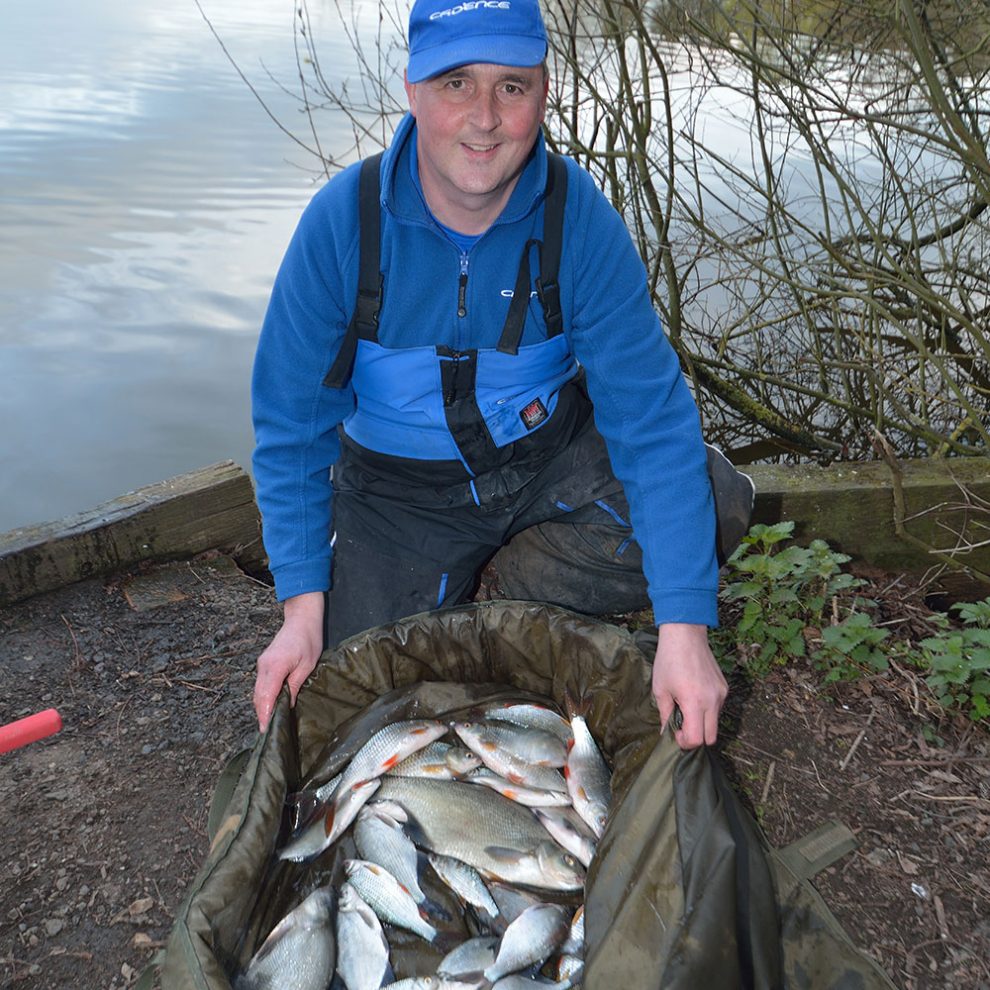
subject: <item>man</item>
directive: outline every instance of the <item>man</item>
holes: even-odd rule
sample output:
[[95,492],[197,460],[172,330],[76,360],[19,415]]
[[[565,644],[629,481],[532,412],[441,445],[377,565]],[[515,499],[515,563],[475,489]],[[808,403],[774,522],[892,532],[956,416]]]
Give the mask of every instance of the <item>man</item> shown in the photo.
[[410,109],[381,160],[346,170],[320,190],[305,212],[277,277],[256,358],[252,392],[257,442],[254,466],[265,541],[285,622],[259,660],[254,702],[263,731],[284,682],[293,700],[325,646],[381,622],[470,599],[480,570],[492,556],[510,596],[550,601],[584,611],[625,611],[652,602],[659,629],[652,688],[664,725],[677,705],[683,718],[676,738],[684,748],[713,743],[727,686],[708,645],[707,627],[716,623],[715,513],[697,411],[649,299],[644,269],[621,219],[576,162],[549,159],[541,135],[548,89],[546,36],[537,0],[417,0],[411,12],[406,90]]

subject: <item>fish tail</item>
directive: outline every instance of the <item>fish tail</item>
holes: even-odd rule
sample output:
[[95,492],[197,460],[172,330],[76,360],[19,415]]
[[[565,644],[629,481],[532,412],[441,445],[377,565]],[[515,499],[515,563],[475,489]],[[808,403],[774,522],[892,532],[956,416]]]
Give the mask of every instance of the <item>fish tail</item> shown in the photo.
[[576,716],[586,716],[591,706],[591,694],[577,694],[569,685],[565,689],[565,708],[568,718],[572,719]]

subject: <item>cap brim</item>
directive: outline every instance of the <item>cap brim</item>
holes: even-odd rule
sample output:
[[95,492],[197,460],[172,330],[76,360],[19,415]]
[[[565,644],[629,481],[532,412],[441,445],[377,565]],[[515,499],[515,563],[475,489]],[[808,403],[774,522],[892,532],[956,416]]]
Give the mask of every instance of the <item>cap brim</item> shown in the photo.
[[407,69],[407,78],[410,83],[416,83],[439,75],[459,66],[474,63],[496,64],[523,67],[531,67],[543,63],[547,53],[547,44],[544,39],[521,36],[497,35],[480,35],[456,40],[417,53],[410,57]]

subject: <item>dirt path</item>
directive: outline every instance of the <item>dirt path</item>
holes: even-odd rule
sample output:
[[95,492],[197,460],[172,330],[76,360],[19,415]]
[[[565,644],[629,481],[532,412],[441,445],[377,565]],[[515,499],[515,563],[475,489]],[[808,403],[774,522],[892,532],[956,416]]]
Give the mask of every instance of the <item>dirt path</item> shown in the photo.
[[[206,853],[208,800],[225,760],[256,738],[250,703],[254,662],[278,621],[272,593],[222,557],[160,568],[109,584],[94,580],[0,611],[0,724],[49,706],[58,708],[66,725],[60,735],[0,757],[0,832],[4,837],[4,877],[0,889],[0,985],[34,990],[68,988],[116,990],[131,985],[167,937],[177,908]],[[844,688],[837,699],[822,694],[811,673],[796,665],[751,688],[738,683],[725,720],[723,753],[733,779],[773,842],[782,846],[835,817],[856,831],[860,847],[818,878],[817,886],[857,944],[880,960],[899,987],[986,990],[990,985],[990,747],[987,730],[948,720],[924,737],[918,697],[875,680]]]

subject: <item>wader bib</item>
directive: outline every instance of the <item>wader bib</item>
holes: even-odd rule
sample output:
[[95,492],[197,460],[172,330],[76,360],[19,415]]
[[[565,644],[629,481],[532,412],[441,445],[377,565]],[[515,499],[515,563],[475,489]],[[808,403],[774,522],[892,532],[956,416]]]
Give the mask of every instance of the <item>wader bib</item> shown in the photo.
[[[353,385],[357,405],[341,426],[341,455],[333,470],[333,581],[326,611],[328,646],[377,624],[471,599],[481,570],[493,556],[502,590],[511,597],[547,601],[586,613],[617,613],[649,606],[640,548],[633,540],[626,497],[613,474],[604,442],[594,427],[581,373],[567,343],[557,283],[567,182],[563,159],[549,155],[542,242],[530,239],[523,248],[511,302],[497,347],[455,351],[446,347],[387,348],[379,343],[379,314],[385,287],[380,262],[380,155],[363,161],[359,185],[359,277],[355,309],[337,356],[323,383],[331,388]],[[519,346],[532,294],[541,302],[547,338],[535,345]],[[467,274],[462,265],[459,297],[463,303]],[[534,282],[529,261],[537,257],[540,271]]]

